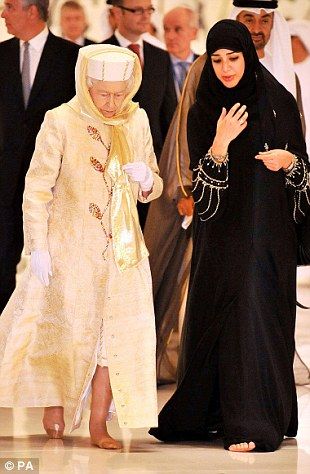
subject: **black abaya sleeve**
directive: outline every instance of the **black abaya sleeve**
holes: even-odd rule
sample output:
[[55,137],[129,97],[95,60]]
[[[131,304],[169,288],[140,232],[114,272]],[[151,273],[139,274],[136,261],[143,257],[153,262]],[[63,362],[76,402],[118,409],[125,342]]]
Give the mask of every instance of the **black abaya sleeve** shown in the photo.
[[213,141],[216,130],[211,130],[206,123],[204,125],[199,119],[199,115],[195,103],[189,111],[187,123],[187,135],[190,160],[190,167],[193,172],[193,188],[192,193],[194,200],[197,213],[201,221],[206,221],[212,218],[219,216],[220,211],[224,209],[226,198],[226,191],[228,188],[228,160],[221,164],[216,164],[210,155],[208,151]]
[[292,96],[288,96],[288,100],[285,108],[290,111],[288,125],[284,124],[287,128],[287,142],[285,148],[286,149],[295,155],[295,163],[293,168],[288,174],[287,172],[285,179],[287,188],[294,201],[294,206],[293,215],[295,223],[301,223],[306,213],[309,212],[310,204],[310,167],[309,160],[307,155],[306,146],[303,136],[302,127],[300,116],[295,100]]
[[208,152],[204,157],[200,159],[197,167],[193,169],[193,188],[192,193],[198,215],[201,221],[206,221],[215,216],[224,205],[225,191],[228,187],[228,160],[221,164],[216,164]]
[[291,172],[286,175],[286,185],[290,193],[293,197],[294,203],[293,213],[294,221],[298,223],[302,222],[304,217],[310,208],[310,176],[309,165],[302,158],[295,156],[295,163],[293,168]]

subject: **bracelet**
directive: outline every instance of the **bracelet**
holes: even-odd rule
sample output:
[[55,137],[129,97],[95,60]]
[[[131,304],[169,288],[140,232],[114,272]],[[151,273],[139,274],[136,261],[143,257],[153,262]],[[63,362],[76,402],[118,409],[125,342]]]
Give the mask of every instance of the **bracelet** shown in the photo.
[[210,147],[208,153],[208,154],[211,158],[216,164],[222,164],[227,162],[229,154],[228,155],[228,150],[225,155],[214,155],[212,152],[212,147]]
[[286,168],[282,168],[284,172],[285,173],[287,174],[291,172],[294,168],[297,162],[297,158],[296,155],[293,155],[292,161],[290,165]]

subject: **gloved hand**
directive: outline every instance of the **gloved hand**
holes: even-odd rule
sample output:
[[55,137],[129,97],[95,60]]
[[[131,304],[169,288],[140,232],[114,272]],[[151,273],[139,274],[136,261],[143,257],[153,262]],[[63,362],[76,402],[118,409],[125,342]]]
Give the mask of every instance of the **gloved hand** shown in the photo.
[[152,172],[149,166],[144,163],[145,162],[139,161],[141,162],[136,162],[130,163],[123,165],[123,169],[132,180],[132,181],[139,182],[141,190],[146,192],[151,190],[154,182]]
[[49,284],[49,276],[52,276],[51,264],[51,260],[50,255],[48,251],[35,250],[31,252],[30,260],[32,273],[36,275],[36,276],[40,281],[43,285],[48,286]]

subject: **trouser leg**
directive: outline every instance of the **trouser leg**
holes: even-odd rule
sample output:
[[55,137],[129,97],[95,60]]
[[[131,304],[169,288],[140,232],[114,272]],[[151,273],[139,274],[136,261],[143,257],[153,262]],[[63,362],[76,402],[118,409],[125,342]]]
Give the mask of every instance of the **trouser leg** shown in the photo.
[[0,313],[2,312],[15,288],[16,280],[16,267],[19,261],[23,247],[23,227],[22,214],[21,210],[16,210],[15,206],[7,207],[0,207]]

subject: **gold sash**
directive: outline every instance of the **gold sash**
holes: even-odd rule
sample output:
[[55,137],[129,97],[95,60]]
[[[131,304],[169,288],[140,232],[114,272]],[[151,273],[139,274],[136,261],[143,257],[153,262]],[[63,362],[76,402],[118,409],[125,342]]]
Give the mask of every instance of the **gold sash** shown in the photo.
[[112,241],[115,259],[118,268],[122,271],[135,266],[143,259],[148,256],[148,253],[140,226],[136,204],[129,181],[127,174],[122,170],[122,166],[131,161],[131,155],[127,141],[124,135],[123,127],[114,125],[112,128],[112,137],[110,155],[107,170],[114,183],[111,205],[111,219]]

